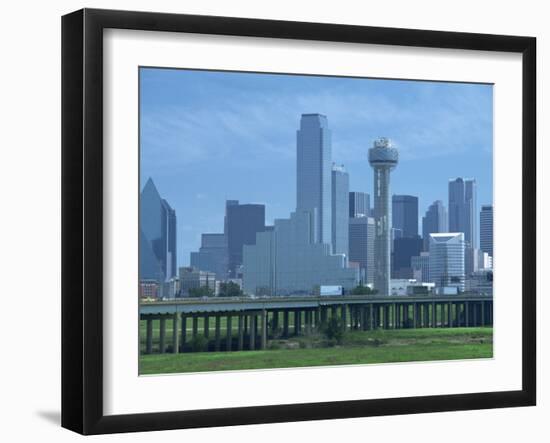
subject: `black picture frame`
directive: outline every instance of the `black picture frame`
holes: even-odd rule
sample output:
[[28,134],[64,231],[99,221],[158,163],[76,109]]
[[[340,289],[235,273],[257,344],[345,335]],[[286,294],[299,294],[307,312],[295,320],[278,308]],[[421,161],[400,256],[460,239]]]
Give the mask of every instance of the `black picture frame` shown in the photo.
[[[62,426],[82,434],[94,434],[281,422],[524,406],[536,405],[536,105],[536,38],[526,37],[418,30],[191,15],[84,9],[63,16],[62,21]],[[522,54],[523,83],[522,112],[523,231],[522,334],[522,389],[515,391],[493,392],[299,404],[290,404],[106,416],[103,412],[103,344],[102,339],[103,226],[103,149],[102,145],[103,129],[103,31],[108,28],[307,40],[506,52]]]

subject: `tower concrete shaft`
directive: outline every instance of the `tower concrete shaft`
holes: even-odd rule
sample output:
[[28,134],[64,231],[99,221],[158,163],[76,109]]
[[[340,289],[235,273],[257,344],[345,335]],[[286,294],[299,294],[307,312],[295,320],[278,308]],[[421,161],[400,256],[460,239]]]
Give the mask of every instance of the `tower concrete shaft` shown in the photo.
[[375,247],[374,268],[374,286],[380,295],[389,295],[390,289],[391,265],[391,241],[392,213],[390,183],[390,172],[398,164],[398,153],[389,140],[385,138],[375,140],[372,148],[369,149],[369,162],[374,170],[374,213],[376,225],[374,247]]

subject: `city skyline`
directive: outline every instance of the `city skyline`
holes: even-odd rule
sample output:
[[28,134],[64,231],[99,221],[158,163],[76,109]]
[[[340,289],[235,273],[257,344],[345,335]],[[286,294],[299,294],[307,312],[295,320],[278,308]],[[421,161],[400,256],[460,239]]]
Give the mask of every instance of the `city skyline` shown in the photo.
[[[281,125],[264,124],[255,130],[234,134],[232,139],[223,138],[228,128],[216,128],[220,115],[201,123],[211,123],[210,132],[218,134],[219,159],[207,155],[208,148],[203,146],[203,152],[189,143],[189,132],[197,134],[197,128],[189,126],[184,135],[183,128],[192,122],[188,114],[177,114],[181,119],[164,120],[167,115],[158,112],[170,85],[184,86],[191,76],[200,81],[194,83],[198,90],[209,83],[226,92],[218,97],[224,101],[243,88],[239,75],[254,79],[245,91],[245,102],[260,91],[268,92],[267,86],[276,83],[283,86],[283,93],[295,88],[294,83],[304,84],[304,78],[299,76],[270,75],[267,80],[260,74],[236,74],[188,71],[154,70],[142,74],[142,115],[141,184],[152,176],[161,194],[173,207],[178,215],[178,266],[189,265],[189,252],[198,250],[201,245],[201,234],[223,232],[223,210],[226,200],[237,199],[244,203],[266,204],[266,224],[272,224],[274,218],[287,218],[295,209],[295,195],[296,155],[289,155],[256,137],[255,142],[257,159],[246,156],[253,135],[260,136],[260,131],[265,129],[267,138],[271,133],[288,140],[283,144],[291,151],[295,151],[296,136],[300,115],[309,112],[322,112],[327,115],[332,136],[332,160],[349,172],[350,191],[372,193],[372,172],[367,160],[367,151],[373,140],[383,133],[396,141],[400,154],[399,174],[392,175],[392,194],[416,195],[419,199],[419,219],[436,199],[447,203],[447,182],[454,177],[474,177],[478,185],[477,214],[483,204],[492,204],[492,124],[485,124],[490,135],[480,136],[480,130],[467,123],[464,114],[472,111],[471,103],[460,110],[454,109],[456,116],[462,115],[462,125],[449,132],[449,140],[455,140],[456,130],[465,131],[470,127],[472,138],[463,147],[468,153],[468,166],[455,159],[465,154],[443,146],[435,156],[426,155],[425,148],[411,156],[412,144],[398,134],[403,132],[402,126],[415,121],[410,110],[407,117],[397,117],[398,124],[393,132],[385,129],[396,116],[389,111],[387,117],[375,117],[380,128],[374,135],[373,124],[363,113],[364,128],[344,132],[345,125],[341,118],[342,111],[336,105],[333,119],[328,98],[322,109],[311,109],[315,100],[303,101],[302,107],[282,119],[269,108],[256,107],[256,118],[261,120],[270,117]],[[384,91],[395,107],[404,100],[411,100],[410,94],[423,98],[422,104],[443,102],[457,96],[457,89],[472,95],[471,88],[480,89],[477,106],[492,111],[492,89],[487,85],[437,84],[423,82],[307,77],[308,81],[317,85],[337,82],[333,89],[346,89],[348,81],[360,86],[361,91],[375,90],[373,101],[379,104]],[[198,107],[199,112],[219,107],[219,100],[212,100],[212,90],[207,91],[211,104]],[[231,158],[239,153],[234,146],[228,150],[223,147],[241,141],[243,156]],[[153,140],[152,135],[166,134],[163,146]],[[201,93],[191,93],[194,108],[201,100]],[[173,77],[158,87],[153,86],[166,76]],[[430,132],[427,124],[421,131],[418,127],[413,133]],[[436,133],[440,130],[431,118],[431,125]],[[276,175],[278,186],[270,186]],[[184,161],[180,157],[187,153],[190,158]],[[426,170],[430,171],[430,181],[426,180]],[[290,129],[283,119],[293,122]],[[198,131],[207,129],[199,123]],[[177,90],[174,101],[183,91]],[[179,133],[181,141],[173,141]],[[476,153],[472,163],[470,152]],[[427,147],[434,141],[426,139]],[[251,169],[251,159],[256,167]],[[159,157],[151,162],[151,156]],[[346,144],[355,149],[346,149]],[[189,85],[184,88],[189,93]]]

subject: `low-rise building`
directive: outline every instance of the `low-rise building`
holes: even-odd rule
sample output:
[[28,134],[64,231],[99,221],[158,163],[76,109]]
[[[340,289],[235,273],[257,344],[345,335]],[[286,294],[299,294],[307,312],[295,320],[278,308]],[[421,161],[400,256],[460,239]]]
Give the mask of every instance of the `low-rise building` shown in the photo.
[[486,295],[493,295],[493,270],[480,270],[471,274],[466,280],[466,292],[475,293]]
[[216,277],[215,273],[206,271],[199,270],[193,267],[181,267],[179,270],[179,278],[180,292],[181,296],[188,296],[190,288],[191,289],[203,287],[208,287],[214,295],[216,288]]
[[420,282],[415,279],[390,279],[390,295],[395,296],[420,295],[427,295],[432,293],[434,289],[435,285],[434,283],[428,283]]
[[159,285],[157,281],[153,279],[144,279],[139,282],[139,297],[142,299],[156,299],[160,297]]

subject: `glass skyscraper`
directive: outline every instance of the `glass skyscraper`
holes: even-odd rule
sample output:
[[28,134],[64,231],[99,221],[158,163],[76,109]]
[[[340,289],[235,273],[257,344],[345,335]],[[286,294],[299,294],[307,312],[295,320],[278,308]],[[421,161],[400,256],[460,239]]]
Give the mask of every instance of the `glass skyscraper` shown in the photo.
[[256,237],[256,233],[265,231],[265,206],[260,204],[241,204],[237,201],[229,201],[232,203],[226,205],[226,220],[228,255],[228,260],[229,276],[233,278],[237,276],[238,269],[243,262],[243,245],[255,245]]
[[374,270],[374,251],[375,223],[374,218],[363,216],[349,219],[349,261],[358,263],[361,271],[362,284],[373,284]]
[[395,229],[400,229],[402,232],[402,237],[412,238],[418,236],[418,197],[409,195],[393,195],[392,200],[392,227]]
[[140,264],[140,278],[156,279],[160,284],[176,276],[177,263],[176,258],[176,214],[167,201],[161,198],[153,181],[149,177],[140,195],[140,227],[140,252],[139,256]]
[[394,241],[394,247],[392,259],[392,278],[401,279],[406,279],[413,278],[412,257],[419,256],[423,246],[423,240],[417,235],[414,237],[406,237],[396,238]]
[[349,215],[348,211],[349,207],[349,176],[343,166],[333,165],[332,170],[332,237],[332,252],[336,254],[343,254],[348,255],[348,233]]
[[482,205],[480,213],[480,250],[489,254],[489,256],[493,257],[493,205]]
[[314,216],[314,230],[312,234],[314,241],[331,244],[332,230],[332,201],[331,177],[332,171],[331,148],[331,134],[326,116],[319,114],[302,114],[300,124],[300,128],[297,132],[297,212],[309,211]]
[[435,283],[436,287],[457,287],[460,291],[464,291],[465,285],[465,247],[464,234],[461,232],[457,233],[438,233],[430,234],[429,263],[429,269],[430,281]]
[[429,207],[422,220],[422,231],[424,252],[429,250],[429,234],[433,233],[448,232],[448,221],[446,209],[442,201],[436,199]]
[[370,194],[363,192],[349,192],[349,216],[350,218],[367,216],[371,216],[370,205]]
[[246,293],[257,295],[278,295],[313,294],[318,286],[325,285],[341,285],[348,291],[357,285],[360,270],[347,267],[347,257],[341,254],[331,254],[331,243],[324,243],[312,242],[312,233],[314,229],[315,219],[310,211],[291,213],[290,219],[275,219],[273,230],[257,233],[255,245],[245,245],[243,255],[244,270],[243,277],[243,288]]
[[413,256],[411,259],[411,267],[413,271],[413,278],[417,280],[417,282],[426,283],[430,281],[429,270],[429,252],[421,252],[419,256]]
[[477,248],[477,189],[475,179],[464,179],[459,177],[453,180],[449,180],[448,211],[449,218],[448,229],[452,232],[463,232],[465,241],[468,247]]
[[191,266],[200,270],[213,272],[219,280],[225,280],[228,276],[228,248],[226,235],[221,233],[204,233],[201,237],[201,246],[198,252],[191,252],[190,259]]

